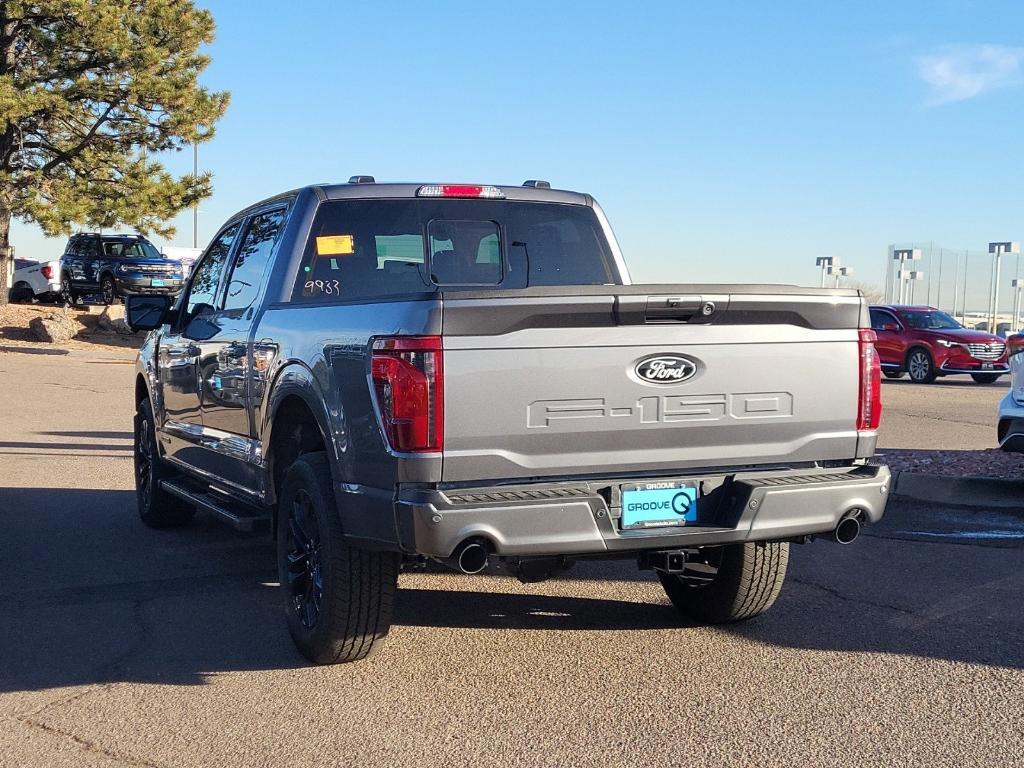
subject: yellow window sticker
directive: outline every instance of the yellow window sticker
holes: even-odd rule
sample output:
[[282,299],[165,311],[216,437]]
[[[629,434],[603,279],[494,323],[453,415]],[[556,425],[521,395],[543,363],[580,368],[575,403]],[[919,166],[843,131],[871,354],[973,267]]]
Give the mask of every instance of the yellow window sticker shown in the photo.
[[347,235],[320,236],[316,237],[317,256],[344,255],[354,254],[354,236],[345,234]]

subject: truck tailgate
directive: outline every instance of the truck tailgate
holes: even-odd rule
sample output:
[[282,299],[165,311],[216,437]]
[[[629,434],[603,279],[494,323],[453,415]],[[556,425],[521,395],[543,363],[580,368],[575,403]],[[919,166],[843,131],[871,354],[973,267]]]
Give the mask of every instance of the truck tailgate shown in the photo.
[[448,482],[631,474],[665,474],[675,471],[852,459],[856,456],[859,364],[858,330],[867,312],[858,293],[773,286],[657,286],[528,289],[516,292],[446,293],[443,298],[445,410],[442,480]]

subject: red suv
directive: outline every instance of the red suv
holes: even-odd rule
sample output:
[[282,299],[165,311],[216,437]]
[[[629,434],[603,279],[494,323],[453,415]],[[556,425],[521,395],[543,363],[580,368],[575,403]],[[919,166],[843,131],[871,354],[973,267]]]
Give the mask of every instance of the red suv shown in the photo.
[[932,307],[922,306],[885,305],[870,307],[871,325],[877,336],[876,346],[883,373],[889,378],[899,378],[906,372],[912,381],[919,383],[930,383],[938,376],[957,374],[969,374],[977,383],[990,384],[1009,371],[1004,340],[989,333],[965,328],[947,313]]

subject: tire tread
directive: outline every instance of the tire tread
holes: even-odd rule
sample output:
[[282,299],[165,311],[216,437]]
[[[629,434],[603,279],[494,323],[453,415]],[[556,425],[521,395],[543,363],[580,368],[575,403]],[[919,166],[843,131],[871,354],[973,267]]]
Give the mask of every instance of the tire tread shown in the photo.
[[789,544],[784,542],[750,542],[741,544],[727,545],[724,549],[718,575],[712,584],[694,588],[675,575],[658,573],[667,596],[684,616],[708,623],[724,623],[746,620],[765,612],[775,603],[783,587],[789,559]]
[[320,621],[311,631],[300,626],[288,610],[289,627],[300,651],[315,663],[330,664],[356,661],[366,658],[379,648],[390,628],[397,585],[399,557],[396,553],[366,550],[352,545],[345,540],[338,515],[334,513],[333,491],[329,483],[330,467],[326,454],[319,452],[300,456],[286,474],[281,499],[288,499],[290,487],[297,482],[307,482],[306,490],[320,497],[319,509],[328,512],[320,517],[321,545],[327,553],[327,581],[322,604]]

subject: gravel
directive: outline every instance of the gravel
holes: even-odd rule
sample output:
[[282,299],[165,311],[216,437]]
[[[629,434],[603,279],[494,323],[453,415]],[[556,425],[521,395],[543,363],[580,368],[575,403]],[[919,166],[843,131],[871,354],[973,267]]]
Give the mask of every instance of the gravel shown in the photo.
[[72,339],[55,344],[40,342],[30,328],[30,323],[35,319],[44,319],[52,315],[63,315],[63,308],[49,304],[0,304],[0,347],[6,345],[19,347],[30,346],[51,348],[55,347],[84,349],[107,348],[138,348],[144,339],[141,334],[122,335],[99,327],[100,312],[92,312],[86,307],[72,307],[67,310],[71,330],[75,334]]
[[972,450],[950,450],[946,451],[926,450],[882,449],[875,456],[876,461],[887,464],[894,471],[902,471],[928,475],[962,477],[966,476],[1008,479],[1024,479],[1024,454],[1009,453],[996,449]]

